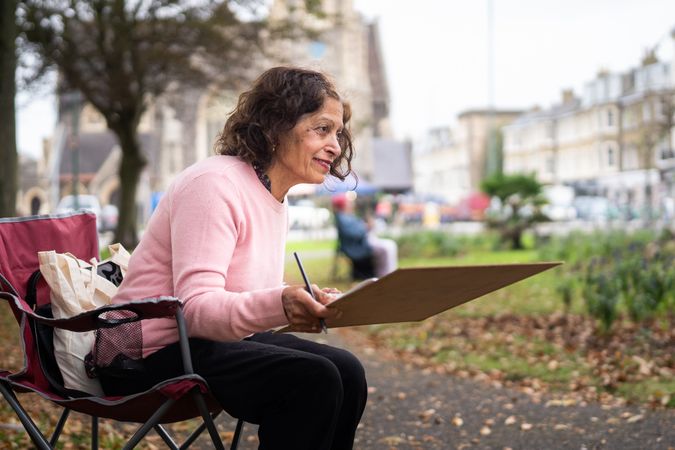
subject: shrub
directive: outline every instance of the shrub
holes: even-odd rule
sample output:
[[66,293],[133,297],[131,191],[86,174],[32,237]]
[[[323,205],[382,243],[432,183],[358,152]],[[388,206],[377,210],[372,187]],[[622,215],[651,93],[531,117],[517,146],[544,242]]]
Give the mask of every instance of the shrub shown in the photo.
[[462,249],[462,245],[459,240],[451,236],[449,233],[441,231],[420,231],[402,235],[396,239],[398,246],[399,256],[405,258],[418,258],[447,257],[456,256]]
[[562,273],[564,274],[557,279],[557,283],[555,287],[556,291],[560,296],[564,306],[565,312],[566,314],[570,311],[572,302],[576,288],[577,282],[576,278],[569,273]]
[[[576,292],[581,292],[589,314],[599,320],[605,330],[609,330],[621,307],[634,322],[638,323],[653,316],[663,310],[670,310],[675,304],[675,240],[671,234],[664,233],[659,236],[652,232],[646,231],[631,234],[620,231],[613,231],[608,233],[597,232],[588,235],[574,233],[562,238],[556,238],[540,249],[539,255],[541,259],[566,261],[563,274],[559,279],[556,289],[568,310]],[[581,285],[580,289],[576,288],[577,283]]]
[[599,320],[603,327],[604,331],[608,331],[613,323],[617,316],[617,306],[620,295],[620,290],[617,281],[603,272],[597,272],[589,265],[589,270],[586,275],[583,290],[584,297],[589,313],[595,318]]

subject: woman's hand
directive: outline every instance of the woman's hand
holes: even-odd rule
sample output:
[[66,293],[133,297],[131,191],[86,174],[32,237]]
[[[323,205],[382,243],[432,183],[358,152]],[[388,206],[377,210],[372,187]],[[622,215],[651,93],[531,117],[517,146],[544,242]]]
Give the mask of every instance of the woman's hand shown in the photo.
[[291,329],[291,331],[304,332],[313,332],[317,333],[321,331],[320,319],[336,318],[339,314],[339,310],[325,307],[334,300],[339,291],[332,288],[321,290],[316,285],[312,285],[313,290],[316,300],[308,293],[303,285],[293,285],[285,288],[282,292],[282,304]]

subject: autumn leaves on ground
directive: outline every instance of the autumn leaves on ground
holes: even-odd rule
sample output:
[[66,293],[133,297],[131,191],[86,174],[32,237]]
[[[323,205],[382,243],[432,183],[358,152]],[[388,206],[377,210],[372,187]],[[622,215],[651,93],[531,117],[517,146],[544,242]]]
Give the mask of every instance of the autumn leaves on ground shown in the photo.
[[[540,248],[514,252],[495,250],[493,241],[424,244],[437,238],[421,237],[415,246],[403,241],[401,266],[519,262],[539,260],[565,260],[565,265],[419,323],[362,327],[340,333],[348,344],[372,348],[385,365],[393,360],[451,379],[472,379],[492,388],[509,387],[534,398],[546,395],[547,403],[569,407],[598,403],[606,407],[634,404],[653,409],[675,408],[675,338],[673,241],[667,236],[618,237],[614,235],[605,239],[572,237],[573,241],[551,242]],[[334,280],[332,242],[299,244],[312,279],[318,285],[346,288],[344,261],[339,261],[341,281]],[[0,337],[3,343],[0,369],[18,369],[22,363],[17,341],[17,326],[6,305],[0,306]],[[7,403],[0,400],[0,448],[28,448],[29,441]],[[42,429],[52,430],[60,411],[36,396],[23,393],[20,398],[35,416]],[[64,431],[63,448],[89,448],[87,419],[75,414]],[[101,447],[117,449],[136,427],[101,421]],[[142,444],[147,448],[163,448],[163,442],[152,432]],[[628,265],[650,267],[638,273],[649,277],[647,288],[644,280],[630,273]],[[296,269],[290,260],[287,270],[288,282],[300,281]],[[650,293],[642,305],[628,295],[637,291]],[[623,257],[613,245],[631,249],[632,257]],[[598,275],[604,273],[613,286],[597,283]],[[180,424],[173,431],[186,433],[189,425]],[[446,254],[436,254],[431,247],[446,248]],[[232,437],[230,432],[222,434],[225,440]],[[433,413],[429,412],[428,420],[433,421]],[[418,249],[412,254],[407,248]]]

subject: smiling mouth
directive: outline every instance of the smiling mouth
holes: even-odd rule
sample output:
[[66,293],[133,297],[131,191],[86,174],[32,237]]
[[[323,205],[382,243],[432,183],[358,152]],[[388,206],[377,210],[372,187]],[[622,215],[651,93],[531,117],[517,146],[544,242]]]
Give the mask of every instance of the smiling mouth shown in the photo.
[[331,163],[330,161],[317,158],[313,158],[314,161],[326,171],[326,172],[330,170]]

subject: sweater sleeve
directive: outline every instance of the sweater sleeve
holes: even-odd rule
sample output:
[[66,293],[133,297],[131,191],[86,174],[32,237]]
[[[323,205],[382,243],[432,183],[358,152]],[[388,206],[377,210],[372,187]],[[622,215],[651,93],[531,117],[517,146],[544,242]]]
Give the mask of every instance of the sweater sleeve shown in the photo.
[[228,179],[214,174],[204,174],[187,183],[174,197],[170,209],[172,268],[175,295],[184,301],[184,310],[189,336],[224,341],[239,340],[248,335],[287,323],[281,300],[282,286],[246,292],[228,292],[228,268],[238,244],[240,230],[246,219],[243,213],[237,189]]

